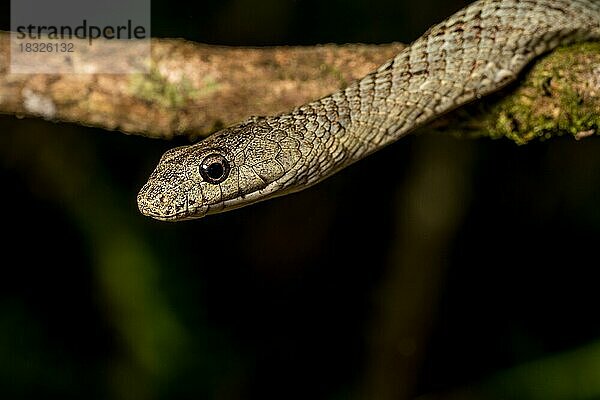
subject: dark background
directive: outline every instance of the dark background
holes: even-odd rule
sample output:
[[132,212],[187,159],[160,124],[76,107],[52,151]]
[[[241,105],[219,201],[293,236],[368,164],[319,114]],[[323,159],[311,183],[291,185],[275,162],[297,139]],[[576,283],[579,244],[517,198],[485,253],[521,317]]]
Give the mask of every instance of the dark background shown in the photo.
[[[505,140],[463,140],[429,134],[406,138],[305,192],[192,222],[172,224],[147,219],[137,212],[135,196],[164,150],[178,144],[72,125],[0,116],[0,167],[2,226],[0,281],[0,399],[56,395],[62,398],[121,399],[414,399],[600,399],[600,333],[597,256],[600,233],[600,140],[593,138],[578,143],[568,137],[519,147]],[[183,2],[152,1],[153,37],[180,37],[213,44],[256,45],[409,41],[467,2],[457,1],[336,0]],[[6,8],[2,28],[9,28]]]

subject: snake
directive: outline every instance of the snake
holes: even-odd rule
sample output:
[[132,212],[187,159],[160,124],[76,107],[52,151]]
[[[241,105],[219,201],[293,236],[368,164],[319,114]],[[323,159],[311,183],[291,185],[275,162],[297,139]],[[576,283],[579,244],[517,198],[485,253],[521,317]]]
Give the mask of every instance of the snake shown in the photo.
[[290,112],[272,116],[251,117],[244,121],[217,131],[200,142],[167,150],[137,196],[138,207],[142,214],[159,220],[174,221],[193,219],[238,208],[261,201],[306,189],[452,110],[497,91],[516,80],[525,67],[537,57],[559,46],[581,41],[600,38],[600,0],[477,0],[434,26],[394,57],[369,74],[330,95],[297,107]]

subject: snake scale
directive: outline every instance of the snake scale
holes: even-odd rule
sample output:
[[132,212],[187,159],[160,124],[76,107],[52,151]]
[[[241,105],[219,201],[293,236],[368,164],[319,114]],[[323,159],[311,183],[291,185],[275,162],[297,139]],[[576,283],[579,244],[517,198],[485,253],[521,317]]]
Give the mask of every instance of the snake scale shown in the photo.
[[365,77],[328,96],[301,106],[286,114],[264,117],[255,117],[217,132],[198,143],[168,150],[138,195],[138,207],[143,214],[162,220],[175,221],[202,217],[304,189],[320,181],[402,137],[413,130],[458,107],[500,89],[516,79],[520,71],[534,58],[560,45],[600,37],[600,0],[478,0],[432,28],[393,58]]

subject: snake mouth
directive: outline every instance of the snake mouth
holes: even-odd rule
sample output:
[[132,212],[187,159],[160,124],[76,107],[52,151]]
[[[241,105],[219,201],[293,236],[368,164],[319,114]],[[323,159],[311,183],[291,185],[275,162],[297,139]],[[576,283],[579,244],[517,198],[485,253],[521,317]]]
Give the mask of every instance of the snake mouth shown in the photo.
[[164,215],[142,211],[142,214],[146,216],[150,217],[154,219],[167,222],[171,221],[172,222],[181,220],[183,218],[181,214]]
[[141,213],[145,216],[150,217],[157,220],[169,222],[188,220],[196,219],[204,217],[208,211],[208,207],[204,206],[191,210],[187,208],[184,210],[173,212],[166,212],[147,207],[142,203],[138,201],[138,207]]
[[176,221],[200,218],[204,216],[208,211],[208,207],[204,205],[191,208],[189,206],[189,196],[184,187],[179,186],[164,192],[164,186],[158,186],[146,183],[137,196],[137,203],[139,211],[144,215],[162,221]]
[[205,213],[194,214],[188,213],[183,213],[183,212],[167,215],[147,213],[142,212],[143,215],[150,217],[154,219],[166,222],[177,222],[187,220],[199,219],[205,216]]

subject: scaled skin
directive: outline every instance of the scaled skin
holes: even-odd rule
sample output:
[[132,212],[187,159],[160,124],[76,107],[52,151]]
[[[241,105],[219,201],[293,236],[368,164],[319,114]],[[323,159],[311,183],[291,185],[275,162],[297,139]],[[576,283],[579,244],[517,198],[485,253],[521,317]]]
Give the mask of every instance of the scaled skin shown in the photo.
[[[143,214],[162,220],[180,220],[201,217],[208,214],[219,212],[226,208],[231,209],[266,198],[272,193],[283,194],[279,192],[284,183],[276,183],[285,173],[293,170],[300,160],[300,141],[281,130],[270,127],[265,119],[255,119],[223,130],[213,135],[196,145],[179,147],[167,151],[161,159],[158,166],[138,195],[139,208]],[[199,170],[200,163],[207,155],[219,153],[229,162],[230,170],[227,179],[219,184],[212,184],[203,180]]]
[[[600,0],[479,0],[437,25],[377,70],[344,89],[280,116],[256,118],[218,132],[199,143],[170,150],[163,156],[156,169],[138,195],[138,207],[143,214],[162,220],[185,220],[232,209],[306,188],[393,142],[411,131],[456,108],[502,88],[514,80],[526,65],[536,57],[560,45],[600,37]],[[217,184],[206,182],[199,172],[201,162],[208,154],[221,154],[228,162],[231,171],[225,180]]]

